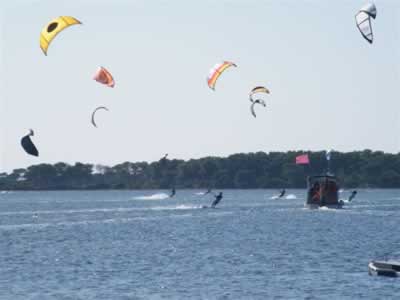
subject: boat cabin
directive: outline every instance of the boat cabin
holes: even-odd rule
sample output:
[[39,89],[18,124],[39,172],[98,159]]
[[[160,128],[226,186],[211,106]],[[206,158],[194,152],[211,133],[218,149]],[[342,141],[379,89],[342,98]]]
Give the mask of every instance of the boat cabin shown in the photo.
[[311,176],[307,178],[307,197],[306,206],[313,208],[317,208],[323,206],[333,208],[339,208],[343,206],[343,202],[338,200],[338,194],[339,186],[337,177],[330,175],[320,175],[318,176]]

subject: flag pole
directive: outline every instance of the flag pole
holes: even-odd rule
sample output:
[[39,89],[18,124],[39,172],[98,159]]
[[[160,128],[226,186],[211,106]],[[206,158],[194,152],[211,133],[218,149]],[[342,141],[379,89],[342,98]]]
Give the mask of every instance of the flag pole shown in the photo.
[[312,176],[313,174],[313,169],[311,163],[310,154],[312,153],[307,152],[307,154],[306,154],[308,158],[308,163],[306,165],[308,166],[304,166],[306,167],[304,168],[308,170],[308,176]]

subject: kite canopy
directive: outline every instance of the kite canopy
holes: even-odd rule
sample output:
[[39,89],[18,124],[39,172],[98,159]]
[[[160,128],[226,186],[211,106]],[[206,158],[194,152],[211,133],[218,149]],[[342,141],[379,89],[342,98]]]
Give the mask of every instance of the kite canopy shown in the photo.
[[356,22],[357,27],[362,35],[368,42],[372,44],[373,42],[373,34],[371,22],[371,18],[375,19],[377,14],[376,6],[372,3],[367,3],[369,4],[364,5],[355,16]]
[[254,108],[256,104],[259,104],[265,107],[266,107],[266,105],[265,101],[261,99],[256,99],[258,100],[252,101],[251,108],[251,112],[254,117],[256,117],[255,110]]
[[34,135],[34,133],[32,129],[30,129],[30,131],[28,135],[24,136],[21,140],[21,145],[25,151],[27,153],[34,156],[39,156],[39,153],[36,147],[33,143],[30,137]]
[[54,19],[45,26],[42,30],[40,36],[40,47],[45,55],[47,55],[48,48],[53,39],[57,36],[58,33],[62,31],[68,27],[72,25],[79,24],[81,24],[81,22],[73,17],[69,16],[61,16],[59,17]]
[[91,122],[93,125],[94,126],[97,128],[97,125],[95,121],[95,115],[98,110],[102,109],[108,111],[109,111],[107,107],[101,106],[99,107],[97,107],[93,112],[91,118]]
[[377,10],[375,4],[373,3],[368,3],[366,4],[359,10],[365,12],[371,16],[371,17],[375,19],[377,14]]
[[98,82],[113,88],[115,86],[115,82],[110,72],[103,67],[99,67],[96,72],[93,78],[95,80]]
[[266,87],[260,86],[258,86],[254,88],[250,91],[249,96],[250,101],[252,102],[256,101],[253,99],[253,95],[259,93],[264,93],[269,94],[270,92]]
[[255,105],[258,104],[262,105],[262,106],[266,107],[266,104],[264,100],[262,99],[254,99],[253,96],[258,93],[263,93],[268,94],[271,92],[265,87],[261,86],[257,86],[252,89],[249,94],[249,98],[252,103],[250,109],[251,112],[254,117],[256,117],[255,110]]
[[236,63],[225,61],[221,63],[218,63],[211,69],[207,78],[207,82],[209,87],[214,90],[215,90],[215,86],[216,82],[221,74],[228,68],[232,66],[237,67]]

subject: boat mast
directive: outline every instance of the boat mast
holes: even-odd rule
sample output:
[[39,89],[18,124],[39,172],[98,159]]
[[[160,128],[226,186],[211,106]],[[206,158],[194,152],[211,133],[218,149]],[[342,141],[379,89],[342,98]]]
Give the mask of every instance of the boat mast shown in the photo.
[[331,162],[331,151],[333,150],[329,150],[326,152],[327,168],[327,175],[331,175],[330,168],[331,164],[330,160]]

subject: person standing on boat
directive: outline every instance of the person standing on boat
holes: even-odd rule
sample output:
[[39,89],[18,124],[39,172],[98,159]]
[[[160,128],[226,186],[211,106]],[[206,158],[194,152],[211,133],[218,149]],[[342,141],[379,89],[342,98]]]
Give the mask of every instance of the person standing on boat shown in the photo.
[[321,196],[320,189],[320,184],[317,182],[316,181],[311,189],[312,201],[317,202],[319,203],[321,199],[320,200]]

